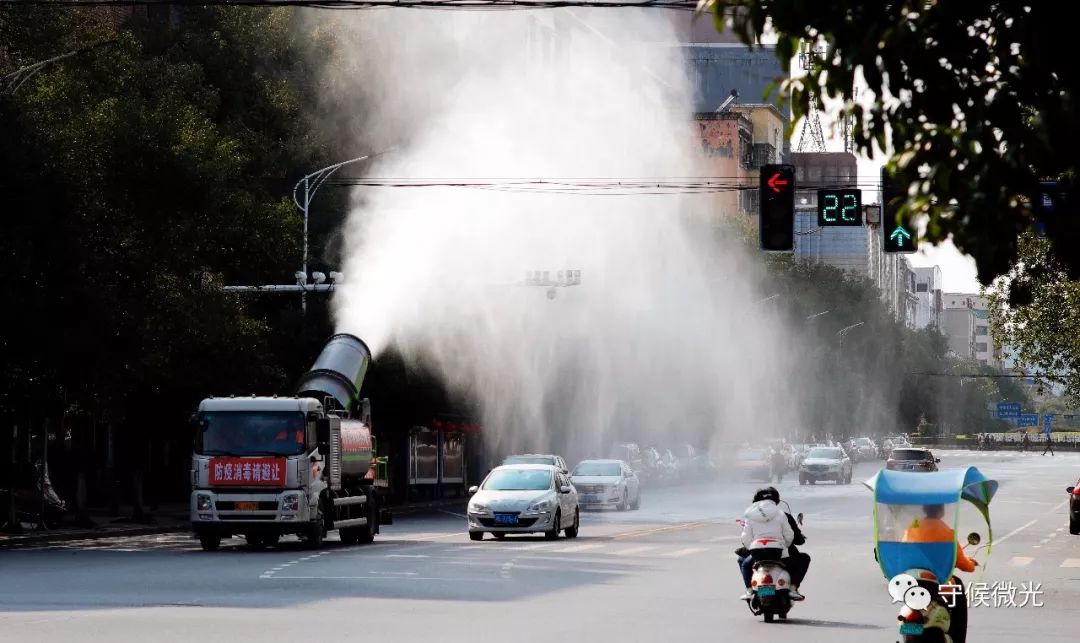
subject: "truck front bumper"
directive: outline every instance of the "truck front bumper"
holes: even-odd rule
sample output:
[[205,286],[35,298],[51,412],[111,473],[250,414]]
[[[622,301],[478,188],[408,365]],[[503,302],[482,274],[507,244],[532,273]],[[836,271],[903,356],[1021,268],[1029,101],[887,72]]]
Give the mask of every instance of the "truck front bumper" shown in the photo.
[[190,517],[193,529],[197,534],[212,533],[225,536],[239,534],[280,534],[303,533],[309,523],[310,508],[305,494],[299,490],[283,490],[279,492],[220,492],[204,489],[195,489],[190,495]]

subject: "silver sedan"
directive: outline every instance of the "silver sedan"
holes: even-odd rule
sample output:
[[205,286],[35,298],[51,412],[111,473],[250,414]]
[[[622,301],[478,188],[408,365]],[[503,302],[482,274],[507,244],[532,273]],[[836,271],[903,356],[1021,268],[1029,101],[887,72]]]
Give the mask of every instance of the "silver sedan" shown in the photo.
[[469,535],[472,540],[481,541],[486,531],[499,540],[509,533],[543,533],[547,539],[556,539],[563,530],[567,538],[577,537],[579,526],[578,494],[564,473],[552,465],[502,465],[492,470],[480,485],[469,489],[471,497],[467,510]]

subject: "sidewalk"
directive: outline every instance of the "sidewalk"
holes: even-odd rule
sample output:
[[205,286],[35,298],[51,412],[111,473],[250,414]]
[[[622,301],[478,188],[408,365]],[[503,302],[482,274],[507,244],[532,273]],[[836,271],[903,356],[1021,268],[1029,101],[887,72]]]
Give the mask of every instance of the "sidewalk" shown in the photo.
[[[90,510],[90,518],[94,524],[90,527],[75,525],[70,522],[52,529],[38,530],[35,525],[23,523],[23,532],[19,534],[0,533],[0,549],[23,545],[36,545],[75,540],[152,535],[187,532],[191,530],[187,503],[161,504],[156,512],[147,512],[147,519],[139,523],[127,516],[113,516],[100,510]],[[447,499],[416,502],[385,507],[396,516],[447,507],[464,506],[467,502],[466,498]]]

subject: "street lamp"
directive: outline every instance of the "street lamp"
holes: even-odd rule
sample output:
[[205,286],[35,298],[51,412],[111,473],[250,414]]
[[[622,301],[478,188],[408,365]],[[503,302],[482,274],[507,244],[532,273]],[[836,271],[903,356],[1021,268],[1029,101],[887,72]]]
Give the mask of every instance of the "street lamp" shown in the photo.
[[860,320],[859,322],[843,328],[838,331],[837,335],[839,338],[839,349],[841,353],[842,351],[843,340],[847,332],[857,327],[862,326],[865,322]]
[[[305,276],[305,282],[308,269],[308,223],[310,202],[321,185],[333,174],[343,166],[369,159],[373,155],[369,154],[337,163],[323,168],[305,176],[294,186],[293,195],[294,202],[303,214],[303,264],[301,270],[296,273],[299,281],[301,273]],[[306,313],[306,289],[302,293],[302,312]],[[303,186],[303,201],[299,199],[297,194],[301,186]]]
[[811,315],[806,318],[806,321],[812,321],[818,318],[831,312],[829,309],[825,311],[819,312]]

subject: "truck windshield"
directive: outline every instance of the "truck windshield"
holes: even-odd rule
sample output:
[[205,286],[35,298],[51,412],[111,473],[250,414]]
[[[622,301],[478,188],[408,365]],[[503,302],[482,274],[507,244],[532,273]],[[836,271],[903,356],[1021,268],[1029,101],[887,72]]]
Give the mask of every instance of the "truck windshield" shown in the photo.
[[228,455],[239,456],[262,455],[299,455],[305,452],[305,418],[303,413],[295,411],[216,411],[201,413],[201,430],[196,437],[195,451],[202,455]]

